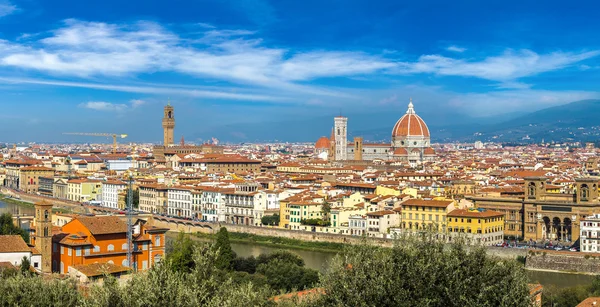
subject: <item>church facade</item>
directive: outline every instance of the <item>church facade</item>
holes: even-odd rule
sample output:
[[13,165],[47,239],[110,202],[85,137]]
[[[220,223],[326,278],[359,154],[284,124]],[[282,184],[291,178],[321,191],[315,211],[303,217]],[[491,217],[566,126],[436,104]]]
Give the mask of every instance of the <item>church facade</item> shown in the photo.
[[[406,113],[397,121],[392,130],[390,143],[364,143],[362,137],[355,137],[351,142],[347,139],[348,117],[338,116],[334,118],[334,126],[330,138],[325,137],[321,137],[315,145],[315,152],[319,157],[326,158],[331,161],[358,160],[391,160],[405,162],[411,165],[417,165],[426,162],[432,161],[436,158],[435,151],[431,147],[429,130],[423,119],[416,114],[412,100],[411,100],[408,106]],[[329,146],[326,145],[329,140]],[[327,151],[327,155],[323,154]]]

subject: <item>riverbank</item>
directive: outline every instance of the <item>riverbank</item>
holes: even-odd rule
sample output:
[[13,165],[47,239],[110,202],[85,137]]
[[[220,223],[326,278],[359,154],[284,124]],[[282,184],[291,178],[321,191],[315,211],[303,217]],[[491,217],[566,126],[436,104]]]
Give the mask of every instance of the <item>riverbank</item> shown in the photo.
[[11,195],[7,195],[0,193],[0,201],[17,205],[29,208],[35,208],[34,203],[25,201],[24,200],[16,199],[9,196]]
[[[231,242],[246,244],[250,244],[276,248],[284,248],[331,253],[338,253],[344,248],[345,244],[341,243],[323,242],[317,242],[305,241],[294,239],[278,237],[257,235],[245,233],[229,232],[229,237]],[[196,233],[191,234],[199,238],[216,239],[216,234]]]

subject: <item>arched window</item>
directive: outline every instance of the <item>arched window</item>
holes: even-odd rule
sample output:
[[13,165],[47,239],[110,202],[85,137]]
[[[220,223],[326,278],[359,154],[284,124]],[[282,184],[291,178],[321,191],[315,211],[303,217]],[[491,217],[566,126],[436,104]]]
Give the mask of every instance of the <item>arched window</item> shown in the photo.
[[531,182],[528,187],[529,191],[529,198],[535,198],[535,183]]
[[45,210],[44,215],[45,220],[48,220],[49,216],[49,214],[48,210]]
[[107,248],[108,251],[114,251],[114,245],[110,244],[109,244]]
[[110,260],[106,263],[113,264],[115,263],[111,260]]
[[98,246],[94,246],[94,253],[96,253],[100,252],[100,247]]
[[123,243],[122,246],[122,250],[127,250],[128,248],[128,247],[127,243]]
[[168,111],[168,118],[172,118],[172,111]]
[[44,237],[48,237],[48,227],[44,227],[44,229],[43,233],[44,231],[43,235]]
[[581,200],[588,200],[589,196],[589,189],[587,185],[586,184],[582,184],[584,185],[581,185]]
[[126,260],[125,258],[122,262],[122,266],[127,267],[129,266],[127,258]]

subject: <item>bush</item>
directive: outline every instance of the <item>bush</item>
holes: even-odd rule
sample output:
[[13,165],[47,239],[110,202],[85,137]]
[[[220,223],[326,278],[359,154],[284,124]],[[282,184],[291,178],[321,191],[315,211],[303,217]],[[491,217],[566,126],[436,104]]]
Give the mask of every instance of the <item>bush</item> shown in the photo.
[[325,227],[330,226],[330,223],[331,222],[320,219],[305,219],[301,220],[301,225],[318,226]]
[[312,288],[319,280],[319,276],[317,271],[299,266],[293,263],[277,258],[274,259],[266,263],[261,264],[257,267],[256,272],[265,276],[268,284],[270,285],[272,289],[281,290],[288,292],[295,290],[302,290]]
[[277,226],[279,225],[280,217],[278,214],[274,214],[274,215],[267,216],[263,216],[261,219],[262,226],[263,225],[270,225]]

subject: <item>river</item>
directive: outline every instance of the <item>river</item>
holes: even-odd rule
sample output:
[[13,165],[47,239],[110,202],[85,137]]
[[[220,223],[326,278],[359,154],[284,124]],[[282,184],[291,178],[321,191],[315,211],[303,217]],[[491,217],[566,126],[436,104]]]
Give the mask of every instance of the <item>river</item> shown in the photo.
[[[592,280],[593,276],[587,275],[563,273],[535,271],[527,271],[528,276],[532,282],[538,282],[545,286],[553,285],[560,288],[579,285],[589,284]],[[303,258],[307,267],[323,271],[326,267],[327,263],[335,256],[335,253],[319,251],[314,251],[285,248],[287,250],[294,253]],[[232,249],[239,256],[244,257],[253,256],[257,257],[261,254],[270,253],[280,249],[277,248],[253,244],[237,243],[232,243]],[[35,209],[28,207],[20,206],[15,204],[0,202],[0,214],[8,212],[14,215],[18,214],[33,215]],[[170,232],[168,237],[171,239],[175,237],[176,233]],[[197,240],[203,240],[203,239],[192,237]]]

